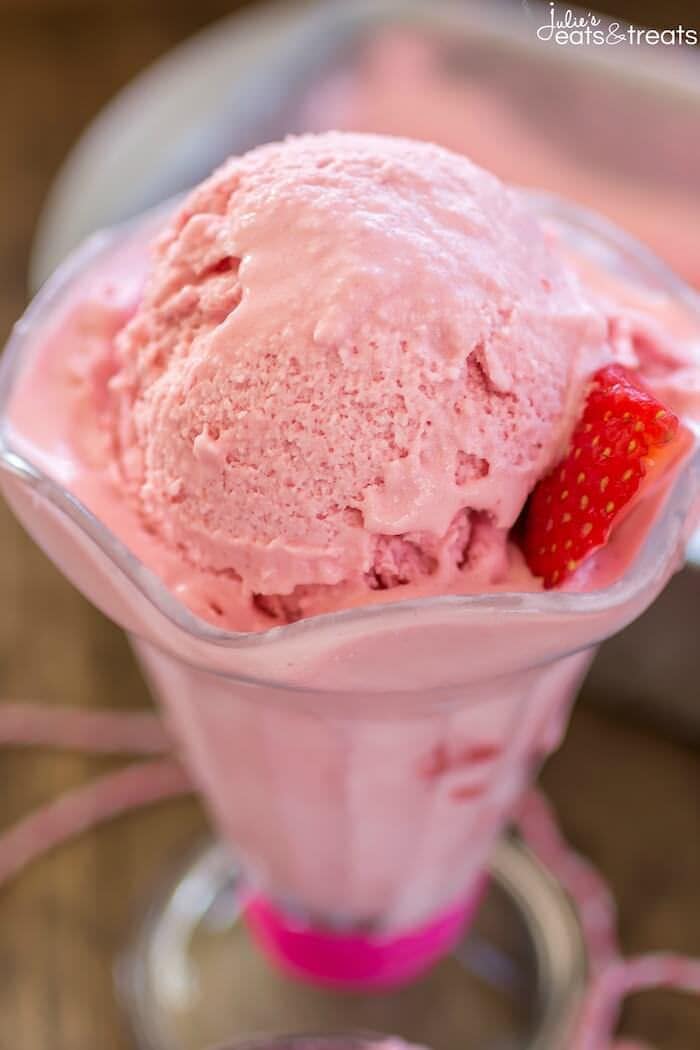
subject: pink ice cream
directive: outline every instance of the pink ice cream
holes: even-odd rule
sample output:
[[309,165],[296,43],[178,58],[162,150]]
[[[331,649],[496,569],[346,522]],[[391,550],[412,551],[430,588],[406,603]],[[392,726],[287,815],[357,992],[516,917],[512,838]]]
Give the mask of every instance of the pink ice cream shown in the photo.
[[430,589],[440,592],[458,574],[480,573],[480,585],[501,582],[508,574],[507,534],[532,487],[562,447],[577,409],[581,383],[601,357],[606,326],[522,207],[497,179],[445,150],[399,140],[334,135],[296,139],[233,159],[187,199],[162,233],[136,314],[114,341],[116,371],[108,384],[117,401],[117,457],[122,476],[146,526],[195,568],[236,578],[270,616],[290,619],[320,607],[344,605],[350,595],[431,578]]
[[33,374],[25,424],[37,435],[37,397],[46,396],[45,425],[63,430],[61,462],[72,461],[70,485],[197,615],[228,628],[249,631],[335,609],[420,595],[539,588],[508,535],[534,485],[561,454],[580,409],[582,388],[597,366],[615,359],[648,375],[673,408],[680,390],[697,389],[698,369],[680,331],[672,342],[664,325],[591,271],[581,275],[508,187],[463,158],[432,145],[369,135],[330,134],[293,139],[234,158],[188,196],[159,234],[150,254],[137,236],[114,267],[82,286],[42,362],[43,381]]

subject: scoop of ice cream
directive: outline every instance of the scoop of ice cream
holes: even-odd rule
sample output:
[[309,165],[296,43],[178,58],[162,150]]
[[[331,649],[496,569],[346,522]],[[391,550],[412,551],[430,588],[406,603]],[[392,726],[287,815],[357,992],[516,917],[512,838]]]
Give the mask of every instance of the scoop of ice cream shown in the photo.
[[241,579],[247,589],[262,596],[285,596],[318,585],[384,587],[458,569],[484,548],[494,566],[530,489],[562,450],[579,404],[581,379],[597,365],[606,327],[511,190],[467,160],[435,146],[375,136],[332,134],[291,139],[233,159],[188,197],[159,239],[140,305],[116,341],[117,371],[111,384],[116,403],[118,452],[123,476],[149,528],[198,568]]

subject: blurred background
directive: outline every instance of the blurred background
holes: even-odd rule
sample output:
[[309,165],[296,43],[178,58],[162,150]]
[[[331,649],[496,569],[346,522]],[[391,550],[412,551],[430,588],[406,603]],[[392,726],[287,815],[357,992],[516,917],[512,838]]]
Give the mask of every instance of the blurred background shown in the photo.
[[[6,144],[0,156],[0,336],[4,339],[30,293],[83,234],[185,188],[227,154],[292,130],[338,127],[395,132],[436,140],[466,153],[510,180],[562,192],[605,213],[646,241],[691,283],[700,287],[700,52],[671,47],[580,49],[551,47],[536,41],[536,29],[547,17],[535,3],[454,3],[466,28],[461,36],[434,14],[443,3],[239,3],[216,0],[0,0],[0,115]],[[545,771],[544,781],[571,839],[593,858],[611,881],[620,903],[623,942],[629,951],[662,947],[700,954],[700,645],[700,569],[686,569],[642,620],[603,648],[584,687],[567,742]],[[130,1045],[113,1000],[110,967],[131,920],[170,856],[177,856],[205,826],[196,803],[179,803],[120,821],[61,851],[0,892],[0,1050],[123,1050]],[[123,636],[69,587],[0,505],[0,698],[139,708],[150,702]],[[0,828],[43,801],[109,767],[105,760],[7,751],[0,755]],[[670,1050],[700,1046],[700,1011],[696,1005],[663,993],[634,1000],[625,1015],[625,1027]],[[629,2],[597,4],[606,14],[644,27],[700,29],[700,5],[693,1]],[[129,82],[202,29],[206,34],[157,65],[101,117],[103,109]],[[379,22],[360,32],[358,20],[403,8],[412,18]],[[74,144],[97,117],[76,153]]]

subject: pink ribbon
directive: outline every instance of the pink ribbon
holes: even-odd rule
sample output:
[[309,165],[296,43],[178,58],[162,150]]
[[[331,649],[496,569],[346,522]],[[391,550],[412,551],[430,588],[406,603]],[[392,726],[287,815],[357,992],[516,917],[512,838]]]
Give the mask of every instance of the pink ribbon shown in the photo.
[[626,959],[622,957],[617,938],[616,908],[613,897],[603,879],[591,864],[568,846],[561,834],[549,803],[539,791],[532,790],[525,797],[518,819],[519,828],[528,845],[568,892],[576,907],[586,943],[590,976],[589,984],[579,1016],[570,1050],[650,1050],[641,1043],[628,1040],[614,1042],[613,1035],[624,999],[635,992],[664,987],[700,995],[700,961],[671,953],[650,954]]
[[81,751],[93,754],[167,754],[171,749],[171,743],[160,716],[146,712],[123,713],[62,708],[36,703],[20,703],[5,701],[0,707],[0,746],[26,746]]
[[[0,708],[0,747],[33,746],[68,749],[100,754],[159,755],[98,778],[64,795],[26,817],[0,835],[0,885],[19,874],[30,862],[78,835],[118,815],[166,799],[194,792],[186,773],[171,754],[171,742],[161,719],[156,714],[81,711],[34,704],[4,703]],[[524,840],[570,895],[578,912],[588,952],[590,979],[571,1045],[571,1050],[646,1050],[639,1042],[613,1040],[623,1000],[632,993],[663,986],[700,995],[700,960],[663,952],[623,959],[617,940],[615,903],[599,872],[565,843],[548,802],[534,789],[524,798],[517,821]]]

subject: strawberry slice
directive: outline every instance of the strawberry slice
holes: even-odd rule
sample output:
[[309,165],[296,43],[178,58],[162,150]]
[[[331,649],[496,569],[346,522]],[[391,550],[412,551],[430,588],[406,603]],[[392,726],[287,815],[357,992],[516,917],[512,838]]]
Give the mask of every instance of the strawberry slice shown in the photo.
[[575,428],[567,455],[534,489],[526,510],[522,549],[533,574],[543,577],[545,589],[562,583],[575,572],[581,560],[606,543],[615,522],[635,495],[659,451],[678,436],[679,422],[634,375],[621,366],[612,364],[595,373],[582,416]]

